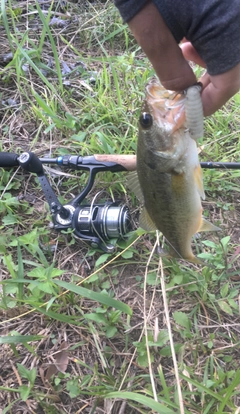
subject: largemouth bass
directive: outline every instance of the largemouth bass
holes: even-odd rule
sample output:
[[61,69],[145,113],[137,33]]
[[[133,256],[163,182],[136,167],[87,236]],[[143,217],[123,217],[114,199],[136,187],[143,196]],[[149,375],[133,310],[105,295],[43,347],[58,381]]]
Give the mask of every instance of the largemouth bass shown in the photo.
[[[187,94],[175,94],[164,89],[158,81],[154,79],[146,87],[146,97],[143,104],[139,122],[139,129],[137,151],[137,174],[132,173],[128,184],[143,204],[143,208],[140,217],[140,227],[148,231],[159,230],[163,233],[170,248],[171,257],[181,258],[196,263],[201,261],[192,254],[191,241],[194,234],[201,231],[216,231],[220,229],[205,220],[202,216],[202,210],[201,198],[205,199],[202,172],[199,162],[196,141],[196,133],[199,129],[198,115],[194,116],[194,140],[190,134],[190,130],[186,128],[186,120],[185,107],[188,103]],[[197,91],[190,93],[191,99]],[[188,118],[191,110],[188,105]]]

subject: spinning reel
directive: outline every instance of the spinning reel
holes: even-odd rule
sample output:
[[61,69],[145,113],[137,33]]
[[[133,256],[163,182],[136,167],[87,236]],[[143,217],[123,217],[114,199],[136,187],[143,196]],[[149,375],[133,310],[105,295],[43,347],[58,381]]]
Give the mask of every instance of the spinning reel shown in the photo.
[[[7,167],[20,166],[25,170],[32,173],[36,173],[52,214],[53,227],[57,230],[63,230],[72,229],[74,234],[79,238],[90,243],[92,247],[99,248],[107,252],[112,252],[114,249],[114,245],[110,243],[111,239],[122,238],[131,230],[130,217],[130,213],[128,207],[118,202],[111,202],[109,201],[104,204],[95,204],[96,196],[91,204],[84,204],[84,199],[92,188],[96,174],[101,171],[109,171],[114,172],[127,170],[123,166],[114,162],[105,162],[99,161],[93,156],[89,156],[83,157],[70,155],[58,157],[54,159],[50,158],[39,158],[32,152],[25,152],[19,155],[11,153],[0,153],[0,167]],[[89,177],[85,187],[79,195],[64,205],[60,203],[49,182],[44,172],[43,165],[44,164],[54,164],[72,169],[77,169],[89,172]]]

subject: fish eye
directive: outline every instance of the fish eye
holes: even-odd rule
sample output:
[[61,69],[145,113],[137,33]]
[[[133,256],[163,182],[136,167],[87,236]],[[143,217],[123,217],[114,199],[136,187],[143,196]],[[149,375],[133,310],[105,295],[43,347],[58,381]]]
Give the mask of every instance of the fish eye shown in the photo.
[[153,120],[151,114],[147,113],[149,112],[144,112],[140,115],[140,119],[139,120],[142,127],[146,129],[151,127],[153,123]]

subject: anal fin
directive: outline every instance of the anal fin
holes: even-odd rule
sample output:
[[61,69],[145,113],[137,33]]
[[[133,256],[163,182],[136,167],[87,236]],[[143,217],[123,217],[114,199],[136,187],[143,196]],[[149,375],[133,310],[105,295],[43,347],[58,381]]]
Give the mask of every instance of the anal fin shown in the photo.
[[214,225],[204,218],[202,218],[201,225],[199,229],[198,228],[198,232],[202,232],[215,231],[221,231],[221,228],[218,227]]
[[140,227],[149,232],[155,231],[157,230],[156,226],[150,217],[145,207],[144,206],[140,215],[139,224]]

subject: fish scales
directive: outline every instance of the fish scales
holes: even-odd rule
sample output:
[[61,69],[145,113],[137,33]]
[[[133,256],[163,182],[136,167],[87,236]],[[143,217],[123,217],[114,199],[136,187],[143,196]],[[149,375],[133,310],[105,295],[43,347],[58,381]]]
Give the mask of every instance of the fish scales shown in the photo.
[[177,97],[163,88],[155,79],[146,86],[146,98],[143,105],[139,123],[139,130],[137,152],[137,174],[139,182],[139,188],[134,192],[145,203],[140,218],[140,226],[149,231],[157,229],[163,233],[170,247],[170,253],[172,257],[182,258],[194,262],[199,263],[198,259],[193,255],[191,244],[192,236],[199,231],[220,230],[202,218],[202,212],[201,197],[204,198],[202,171],[199,163],[196,143],[191,137],[184,123],[185,119],[184,108],[184,99],[181,94]]
[[[170,246],[171,255],[174,257],[192,258],[191,245],[191,241],[192,235],[196,233],[199,227],[199,222],[202,212],[200,197],[197,190],[194,185],[194,178],[186,172],[181,174],[167,168],[167,173],[162,173],[162,163],[166,166],[166,162],[161,163],[161,157],[151,154],[153,163],[146,166],[145,157],[140,156],[144,151],[144,144],[142,144],[142,137],[139,137],[137,164],[137,169],[140,185],[143,191],[144,199],[144,205],[151,219],[156,226],[165,236]],[[189,187],[192,187],[192,191],[189,191]]]

